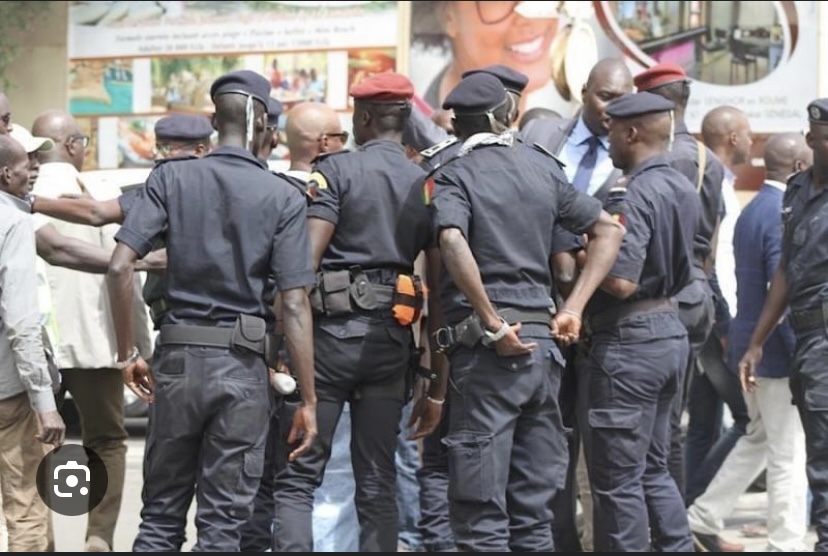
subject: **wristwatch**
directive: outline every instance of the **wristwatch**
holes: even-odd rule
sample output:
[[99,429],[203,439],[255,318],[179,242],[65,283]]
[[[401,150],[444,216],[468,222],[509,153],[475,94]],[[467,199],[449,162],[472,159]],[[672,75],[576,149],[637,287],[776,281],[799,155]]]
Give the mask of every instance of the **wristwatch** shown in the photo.
[[483,331],[488,341],[493,343],[498,341],[508,334],[510,329],[510,325],[501,317],[501,325],[499,329],[495,332],[489,331],[484,327]]
[[115,364],[115,368],[119,370],[123,370],[124,369],[136,361],[140,358],[140,354],[138,348],[134,347],[132,352],[126,360],[122,361],[117,361]]

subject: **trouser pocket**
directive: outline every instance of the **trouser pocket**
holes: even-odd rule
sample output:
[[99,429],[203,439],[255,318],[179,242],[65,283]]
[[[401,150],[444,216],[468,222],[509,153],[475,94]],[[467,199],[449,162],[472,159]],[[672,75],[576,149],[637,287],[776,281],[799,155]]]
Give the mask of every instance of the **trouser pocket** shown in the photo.
[[443,441],[448,451],[450,476],[449,491],[449,498],[456,501],[471,502],[487,502],[493,497],[495,489],[494,458],[494,451],[493,434],[462,433],[447,436]]

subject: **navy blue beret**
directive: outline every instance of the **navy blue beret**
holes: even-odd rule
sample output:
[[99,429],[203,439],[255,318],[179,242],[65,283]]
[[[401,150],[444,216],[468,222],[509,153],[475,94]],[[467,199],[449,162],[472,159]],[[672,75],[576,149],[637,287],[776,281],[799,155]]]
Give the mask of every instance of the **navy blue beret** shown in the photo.
[[278,100],[268,96],[267,117],[267,126],[270,127],[274,127],[274,128],[278,126],[279,118],[283,111],[282,103]]
[[250,96],[259,101],[267,108],[267,99],[270,98],[270,83],[265,77],[260,74],[250,70],[241,70],[228,73],[216,79],[211,87],[210,92],[211,99],[215,101],[216,97],[220,95],[234,93]]
[[445,110],[452,109],[457,114],[483,114],[499,107],[506,101],[506,91],[500,80],[488,73],[476,73],[461,80],[459,84],[448,94],[442,106]]
[[820,98],[822,99],[817,99],[811,102],[808,107],[808,112],[809,122],[820,124],[828,124],[828,98]]
[[155,125],[154,130],[156,139],[162,138],[170,140],[195,141],[206,139],[210,137],[214,131],[212,126],[210,120],[205,117],[197,115],[174,113],[158,120]]
[[613,118],[628,118],[640,116],[648,114],[671,111],[675,109],[675,104],[671,101],[661,96],[648,92],[639,92],[624,95],[610,102],[605,111],[607,115]]
[[520,95],[526,87],[528,83],[528,76],[507,66],[496,64],[481,68],[469,70],[463,73],[461,77],[464,78],[477,73],[488,73],[499,79],[506,89]]

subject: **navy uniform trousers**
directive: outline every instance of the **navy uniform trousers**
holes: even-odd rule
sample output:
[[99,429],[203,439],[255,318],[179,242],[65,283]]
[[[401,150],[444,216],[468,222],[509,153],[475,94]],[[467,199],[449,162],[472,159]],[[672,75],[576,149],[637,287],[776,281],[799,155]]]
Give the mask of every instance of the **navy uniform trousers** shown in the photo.
[[364,316],[334,318],[316,318],[314,329],[318,438],[308,453],[277,471],[274,493],[275,509],[273,548],[274,552],[313,551],[312,514],[315,489],[320,485],[330,456],[333,436],[345,402],[350,402],[352,425],[351,455],[356,487],[355,502],[360,528],[360,551],[397,552],[398,532],[395,454],[402,408],[406,397],[406,375],[409,370],[413,345],[412,331],[391,321]]
[[816,526],[817,540],[814,551],[828,552],[828,326],[815,329],[797,332],[792,374],[790,383],[794,402],[797,406],[806,436],[806,449],[807,455],[806,468],[810,489],[813,497],[812,516],[811,522]]
[[668,458],[670,451],[670,415],[688,357],[689,348],[686,332],[676,313],[670,311],[626,318],[601,331],[593,331],[588,347],[578,364],[584,383],[579,401],[589,427],[585,431],[584,442],[594,502],[594,551],[650,551],[652,533],[652,549],[660,551],[694,551],[682,497],[668,469]]
[[450,518],[458,549],[465,551],[553,551],[554,547],[551,531],[551,501],[564,482],[568,459],[564,429],[558,404],[558,394],[562,370],[560,358],[547,326],[523,324],[521,339],[538,342],[538,348],[528,355],[501,357],[492,349],[479,345],[474,349],[459,347],[451,354],[451,401],[448,436],[443,440],[448,448],[450,480],[449,487]]
[[145,453],[142,520],[133,548],[137,551],[179,551],[184,541],[187,515],[194,493],[197,497],[196,523],[198,536],[194,551],[239,551],[240,530],[250,516],[254,498],[262,473],[267,420],[270,412],[270,400],[266,365],[261,355],[233,353],[228,349],[179,346],[166,346],[161,348],[153,370],[155,382],[155,401],[151,406]]
[[418,525],[422,538],[423,547],[426,552],[455,551],[455,543],[450,523],[448,498],[449,472],[448,453],[443,441],[448,432],[448,421],[451,404],[450,395],[447,395],[440,423],[433,433],[423,439],[420,469],[416,472],[419,484],[420,520]]

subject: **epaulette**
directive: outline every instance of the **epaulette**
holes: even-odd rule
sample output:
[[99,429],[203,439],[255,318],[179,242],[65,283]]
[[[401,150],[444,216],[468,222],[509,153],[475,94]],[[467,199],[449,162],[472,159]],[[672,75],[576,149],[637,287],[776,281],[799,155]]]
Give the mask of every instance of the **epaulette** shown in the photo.
[[545,147],[539,143],[534,143],[530,146],[536,150],[550,157],[555,160],[562,169],[565,167],[565,164],[555,155]]
[[452,136],[439,143],[428,148],[418,153],[425,158],[430,158],[447,148],[454,144],[458,142],[458,138],[456,136]]
[[321,161],[331,156],[341,154],[353,152],[347,149],[343,149],[338,151],[333,151],[321,153],[311,160],[311,164],[316,164]]
[[286,174],[279,172],[270,172],[274,175],[284,180],[297,189],[303,196],[307,195],[307,183],[299,178]]

